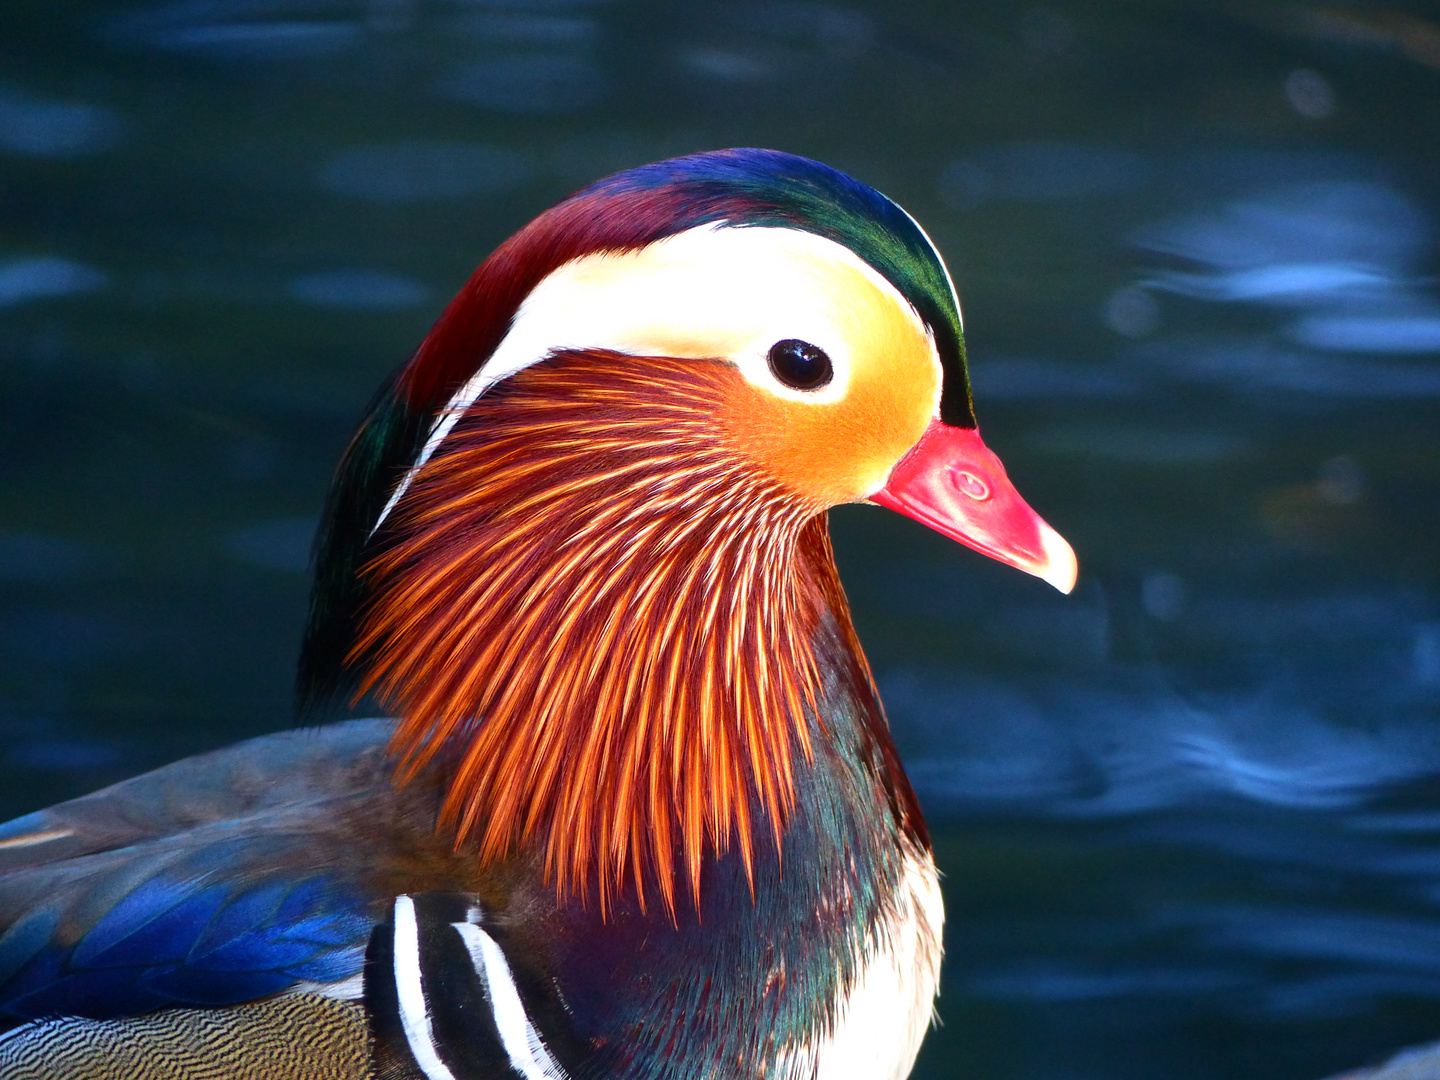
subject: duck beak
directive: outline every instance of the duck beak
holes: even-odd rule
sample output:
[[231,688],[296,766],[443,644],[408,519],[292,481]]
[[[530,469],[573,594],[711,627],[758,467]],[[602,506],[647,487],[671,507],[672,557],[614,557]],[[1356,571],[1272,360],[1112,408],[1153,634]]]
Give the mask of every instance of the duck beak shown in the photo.
[[982,443],[977,429],[956,428],[933,419],[920,440],[896,466],[884,487],[870,497],[870,501],[902,513],[986,555],[1041,578],[1066,594],[1072,590],[1077,577],[1077,561],[1071,546],[1026,503],[1012,485],[999,458]]

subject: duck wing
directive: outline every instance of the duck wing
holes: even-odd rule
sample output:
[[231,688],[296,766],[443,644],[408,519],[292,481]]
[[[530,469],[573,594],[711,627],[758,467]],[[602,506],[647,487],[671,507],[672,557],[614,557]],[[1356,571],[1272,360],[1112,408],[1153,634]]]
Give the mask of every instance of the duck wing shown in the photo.
[[[320,988],[334,997],[358,997],[367,941],[395,895],[374,869],[388,844],[403,846],[412,839],[403,823],[426,812],[397,804],[384,751],[392,726],[389,721],[362,721],[272,735],[188,760],[0,826],[0,1030],[31,1019],[60,1015],[101,1019],[138,1015],[167,1007],[229,1005],[295,989]],[[433,833],[433,814],[413,831]]]

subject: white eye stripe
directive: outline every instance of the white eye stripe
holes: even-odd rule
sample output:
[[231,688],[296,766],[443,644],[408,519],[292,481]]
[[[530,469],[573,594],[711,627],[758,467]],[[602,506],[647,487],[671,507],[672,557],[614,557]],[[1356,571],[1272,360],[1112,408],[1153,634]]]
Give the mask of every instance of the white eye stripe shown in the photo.
[[[788,228],[732,227],[714,223],[680,233],[634,252],[586,255],[556,269],[534,288],[517,311],[507,335],[484,365],[461,387],[442,410],[415,461],[391,495],[375,523],[376,529],[388,516],[420,468],[431,458],[465,410],[496,383],[562,350],[597,349],[630,354],[729,359],[749,382],[778,397],[814,404],[841,402],[849,389],[854,357],[845,330],[845,297],[833,294],[833,269],[837,263],[857,273],[893,301],[928,336],[918,315],[885,278],[843,245],[814,234]],[[769,367],[768,352],[778,340],[801,339],[827,352],[834,368],[830,383],[813,390],[799,390],[779,382]]]

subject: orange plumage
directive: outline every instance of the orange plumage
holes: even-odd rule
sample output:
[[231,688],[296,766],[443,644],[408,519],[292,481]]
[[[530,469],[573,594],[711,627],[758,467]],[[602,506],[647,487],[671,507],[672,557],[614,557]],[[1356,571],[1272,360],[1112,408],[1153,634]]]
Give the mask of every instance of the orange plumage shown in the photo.
[[722,420],[742,381],[730,365],[608,353],[572,353],[520,372],[469,406],[437,454],[418,472],[396,510],[395,539],[366,569],[376,594],[351,658],[367,665],[364,684],[404,717],[393,746],[406,779],[439,754],[454,754],[443,821],[490,863],[539,837],[548,873],[562,892],[598,889],[601,906],[629,878],[642,898],[650,880],[672,912],[677,852],[695,891],[706,844],[723,853],[733,843],[749,867],[755,843],[754,822],[769,822],[776,845],[792,808],[792,755],[810,753],[806,713],[814,714],[819,688],[813,634],[827,602],[854,643],[820,507],[794,492],[738,451]]

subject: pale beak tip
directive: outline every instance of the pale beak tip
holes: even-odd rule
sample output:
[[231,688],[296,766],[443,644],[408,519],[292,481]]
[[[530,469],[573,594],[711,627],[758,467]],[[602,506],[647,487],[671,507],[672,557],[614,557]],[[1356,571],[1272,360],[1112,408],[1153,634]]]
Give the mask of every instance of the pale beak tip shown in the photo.
[[1074,588],[1078,573],[1078,564],[1076,556],[1070,544],[1057,532],[1047,524],[1042,523],[1042,542],[1045,553],[1045,562],[1037,571],[1037,575],[1064,594],[1069,594]]

